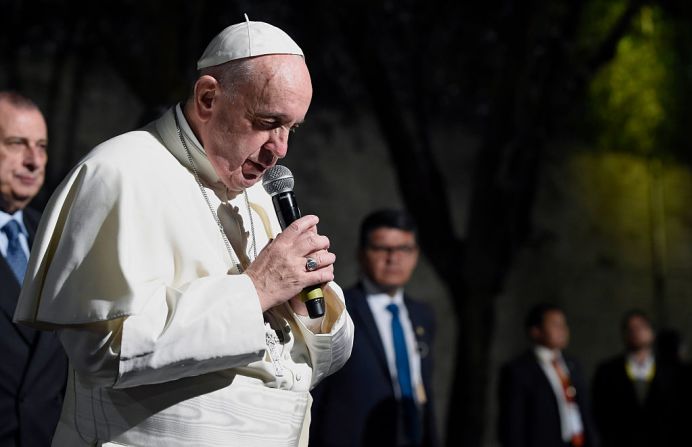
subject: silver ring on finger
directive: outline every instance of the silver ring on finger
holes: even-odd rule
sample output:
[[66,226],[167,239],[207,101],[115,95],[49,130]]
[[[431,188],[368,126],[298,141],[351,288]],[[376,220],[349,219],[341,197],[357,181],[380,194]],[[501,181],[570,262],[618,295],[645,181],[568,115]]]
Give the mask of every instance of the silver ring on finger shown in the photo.
[[307,257],[305,267],[307,271],[311,272],[315,270],[319,267],[319,264],[317,260],[311,257]]

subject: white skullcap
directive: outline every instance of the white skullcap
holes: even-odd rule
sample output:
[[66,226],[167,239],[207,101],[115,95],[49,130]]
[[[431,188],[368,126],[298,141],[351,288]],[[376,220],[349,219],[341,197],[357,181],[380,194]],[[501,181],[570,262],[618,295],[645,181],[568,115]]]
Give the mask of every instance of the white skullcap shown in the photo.
[[245,22],[232,25],[226,28],[213,38],[197,63],[197,70],[222,64],[233,60],[256,56],[274,54],[292,54],[304,56],[300,48],[290,36],[280,29],[267,23],[250,21],[245,14]]

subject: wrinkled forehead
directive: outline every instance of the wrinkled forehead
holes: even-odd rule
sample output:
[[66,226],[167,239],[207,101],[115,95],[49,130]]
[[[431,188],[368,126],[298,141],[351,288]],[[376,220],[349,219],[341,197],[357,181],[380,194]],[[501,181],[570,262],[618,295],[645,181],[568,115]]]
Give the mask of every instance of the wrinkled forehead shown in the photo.
[[370,241],[376,240],[411,240],[415,241],[416,236],[414,232],[410,230],[383,225],[372,228],[368,233],[368,237]]
[[14,132],[24,132],[30,130],[35,131],[37,130],[44,134],[47,128],[45,120],[41,112],[38,108],[32,106],[18,105],[13,104],[7,101],[0,101],[0,130],[3,134],[9,131]]
[[[312,87],[309,72],[302,58],[297,56],[277,55],[259,57],[252,61],[252,68],[250,76],[246,77],[244,82],[235,84],[236,91],[230,93],[244,96],[244,102],[257,108],[274,107],[281,109],[288,108],[287,113],[303,115],[307,112],[312,96]],[[303,119],[301,115],[295,118]]]

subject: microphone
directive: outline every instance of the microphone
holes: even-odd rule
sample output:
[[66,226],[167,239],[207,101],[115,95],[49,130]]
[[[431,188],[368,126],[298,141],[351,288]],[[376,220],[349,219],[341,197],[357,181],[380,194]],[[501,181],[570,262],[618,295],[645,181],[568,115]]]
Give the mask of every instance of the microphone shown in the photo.
[[[290,170],[284,166],[280,165],[275,165],[267,170],[264,174],[262,184],[265,190],[272,198],[275,211],[281,227],[283,230],[296,220],[302,216],[293,190],[294,184],[294,179]],[[317,318],[323,316],[325,312],[324,295],[320,285],[315,285],[304,288],[301,292],[301,299],[305,303],[310,318]]]

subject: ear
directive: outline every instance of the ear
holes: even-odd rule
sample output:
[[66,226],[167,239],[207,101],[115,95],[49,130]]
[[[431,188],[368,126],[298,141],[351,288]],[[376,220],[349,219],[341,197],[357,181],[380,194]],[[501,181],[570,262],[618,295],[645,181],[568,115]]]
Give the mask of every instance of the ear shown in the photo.
[[218,95],[221,93],[221,88],[219,82],[214,77],[207,75],[202,75],[196,82],[194,88],[194,108],[197,115],[202,122],[206,122],[211,119],[213,108]]

